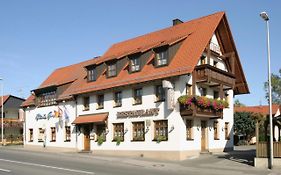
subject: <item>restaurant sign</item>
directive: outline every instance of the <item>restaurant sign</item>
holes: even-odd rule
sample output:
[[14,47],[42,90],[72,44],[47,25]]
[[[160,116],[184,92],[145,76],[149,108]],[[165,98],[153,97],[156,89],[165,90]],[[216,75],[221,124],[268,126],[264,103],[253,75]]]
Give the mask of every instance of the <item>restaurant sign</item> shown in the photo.
[[152,109],[141,110],[125,111],[121,112],[117,112],[117,118],[126,118],[131,117],[129,118],[138,117],[144,117],[153,116],[157,116],[159,112],[159,108],[150,108]]

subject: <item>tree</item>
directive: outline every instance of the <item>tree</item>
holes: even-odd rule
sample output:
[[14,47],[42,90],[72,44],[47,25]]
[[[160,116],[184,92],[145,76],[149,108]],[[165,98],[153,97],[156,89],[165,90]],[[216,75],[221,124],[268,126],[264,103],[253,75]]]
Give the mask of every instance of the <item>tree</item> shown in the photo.
[[[272,72],[271,77],[272,93],[272,102],[276,104],[280,104],[281,106],[281,69],[279,69],[279,75],[277,74],[273,74]],[[265,82],[264,84],[264,88],[266,92],[266,96],[265,96],[267,100],[269,100],[268,87],[268,82]]]
[[235,113],[234,114],[234,131],[235,135],[241,135],[245,136],[247,141],[249,142],[252,137],[255,136],[255,119],[252,117],[251,116],[252,113],[248,112],[237,112]]
[[236,99],[234,102],[234,106],[237,107],[245,106],[246,105],[242,103],[238,100],[240,99]]

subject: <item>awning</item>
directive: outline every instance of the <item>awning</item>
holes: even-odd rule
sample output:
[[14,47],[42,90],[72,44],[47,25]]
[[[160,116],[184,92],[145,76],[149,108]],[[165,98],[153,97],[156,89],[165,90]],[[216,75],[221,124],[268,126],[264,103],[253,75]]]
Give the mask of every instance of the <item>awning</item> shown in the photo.
[[107,120],[108,114],[109,113],[98,113],[100,114],[96,114],[82,115],[77,117],[72,123],[73,124],[85,124],[90,123],[105,122],[106,118]]

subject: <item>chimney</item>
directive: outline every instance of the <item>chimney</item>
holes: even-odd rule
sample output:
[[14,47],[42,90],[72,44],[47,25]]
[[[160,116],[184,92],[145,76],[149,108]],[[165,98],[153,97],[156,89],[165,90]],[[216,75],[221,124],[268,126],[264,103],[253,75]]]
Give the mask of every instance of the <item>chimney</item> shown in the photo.
[[183,23],[183,21],[181,21],[181,20],[177,18],[178,19],[173,19],[173,26]]

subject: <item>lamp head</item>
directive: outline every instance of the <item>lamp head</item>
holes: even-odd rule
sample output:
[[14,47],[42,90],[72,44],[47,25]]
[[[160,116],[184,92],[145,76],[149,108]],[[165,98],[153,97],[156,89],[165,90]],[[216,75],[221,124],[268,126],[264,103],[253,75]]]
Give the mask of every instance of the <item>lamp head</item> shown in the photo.
[[265,20],[266,21],[270,20],[269,19],[269,17],[267,13],[265,12],[261,12],[260,14],[261,18]]

